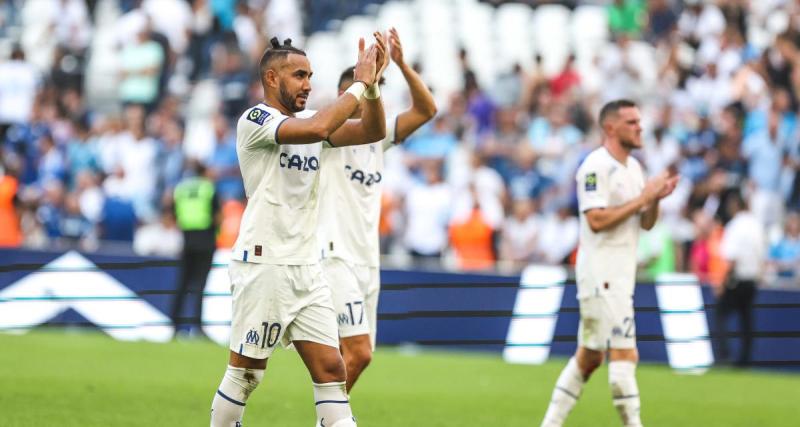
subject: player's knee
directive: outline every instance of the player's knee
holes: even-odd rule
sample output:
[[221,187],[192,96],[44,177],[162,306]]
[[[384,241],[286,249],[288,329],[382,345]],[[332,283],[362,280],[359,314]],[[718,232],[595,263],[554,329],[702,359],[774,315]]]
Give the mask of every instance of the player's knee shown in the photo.
[[232,383],[238,385],[241,389],[245,400],[257,387],[263,379],[265,373],[264,369],[255,369],[236,367],[229,365],[225,374],[225,378]]
[[584,375],[584,378],[588,379],[592,374],[603,362],[604,357],[602,352],[580,348],[576,355],[577,362],[582,374]]
[[351,363],[347,364],[361,370],[365,369],[371,362],[372,360],[372,353],[371,348],[362,346],[351,349],[350,354]]
[[329,357],[324,359],[320,362],[316,371],[314,381],[318,383],[341,382],[346,381],[346,370],[344,362],[341,357]]

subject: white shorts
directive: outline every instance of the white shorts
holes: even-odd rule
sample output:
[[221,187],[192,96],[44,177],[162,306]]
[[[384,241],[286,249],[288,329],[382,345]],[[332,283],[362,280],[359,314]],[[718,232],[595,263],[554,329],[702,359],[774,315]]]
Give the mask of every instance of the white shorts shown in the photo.
[[625,295],[604,294],[579,299],[580,311],[581,318],[578,335],[578,345],[592,350],[603,351],[610,349],[631,349],[636,348],[636,332],[632,297]]
[[334,311],[329,288],[323,279],[319,265],[281,265],[250,263],[232,260],[229,267],[233,305],[230,340],[230,349],[244,356],[257,359],[265,359],[271,355],[277,342],[286,347],[294,341],[310,341],[338,348],[339,344]]
[[339,334],[342,338],[369,334],[374,349],[375,345],[377,318],[377,308],[380,284],[379,268],[373,267],[358,265],[336,258],[326,258],[321,263],[325,281],[330,285],[333,296],[333,302],[337,317]]

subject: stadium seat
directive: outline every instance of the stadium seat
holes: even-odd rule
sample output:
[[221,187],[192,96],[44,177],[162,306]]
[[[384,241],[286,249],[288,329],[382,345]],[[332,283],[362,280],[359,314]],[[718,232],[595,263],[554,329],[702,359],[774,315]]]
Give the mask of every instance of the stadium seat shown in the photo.
[[506,3],[499,7],[495,15],[494,24],[497,52],[499,56],[499,62],[498,66],[502,69],[508,69],[515,63],[529,65],[533,56],[533,39],[530,24],[534,12],[528,5],[513,3]]
[[546,74],[551,75],[560,70],[571,49],[569,34],[570,11],[565,6],[553,4],[539,6],[535,10],[531,23],[533,30],[533,38],[538,52],[543,56],[543,67]]

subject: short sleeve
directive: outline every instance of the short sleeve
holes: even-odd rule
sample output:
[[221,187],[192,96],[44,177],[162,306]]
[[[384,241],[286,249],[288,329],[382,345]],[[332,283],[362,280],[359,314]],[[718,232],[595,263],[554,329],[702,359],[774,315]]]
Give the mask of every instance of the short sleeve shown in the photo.
[[268,110],[260,107],[253,107],[246,111],[245,113],[239,120],[237,128],[237,137],[239,145],[246,149],[255,149],[278,144],[277,133],[280,126],[288,117],[283,115],[272,109]]
[[398,144],[403,141],[396,141],[396,131],[398,116],[393,117],[387,121],[387,125],[386,136],[382,142],[382,146],[383,152]]
[[576,177],[578,200],[580,212],[585,212],[591,209],[598,208],[605,208],[609,206],[609,194],[610,194],[607,175],[602,168],[591,165],[585,165],[579,169]]
[[734,261],[737,256],[738,225],[732,219],[728,227],[725,228],[720,244],[720,253],[723,259],[730,261]]

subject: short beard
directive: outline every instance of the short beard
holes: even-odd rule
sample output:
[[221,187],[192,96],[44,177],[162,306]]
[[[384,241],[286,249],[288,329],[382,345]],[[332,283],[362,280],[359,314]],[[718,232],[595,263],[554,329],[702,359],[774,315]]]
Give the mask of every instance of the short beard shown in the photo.
[[624,148],[630,151],[634,150],[639,148],[639,146],[632,142],[632,141],[624,139],[620,139],[620,145]]
[[296,96],[292,96],[285,88],[283,84],[279,84],[279,89],[280,99],[285,108],[292,112],[299,112],[304,110],[304,107],[299,107],[296,103]]

